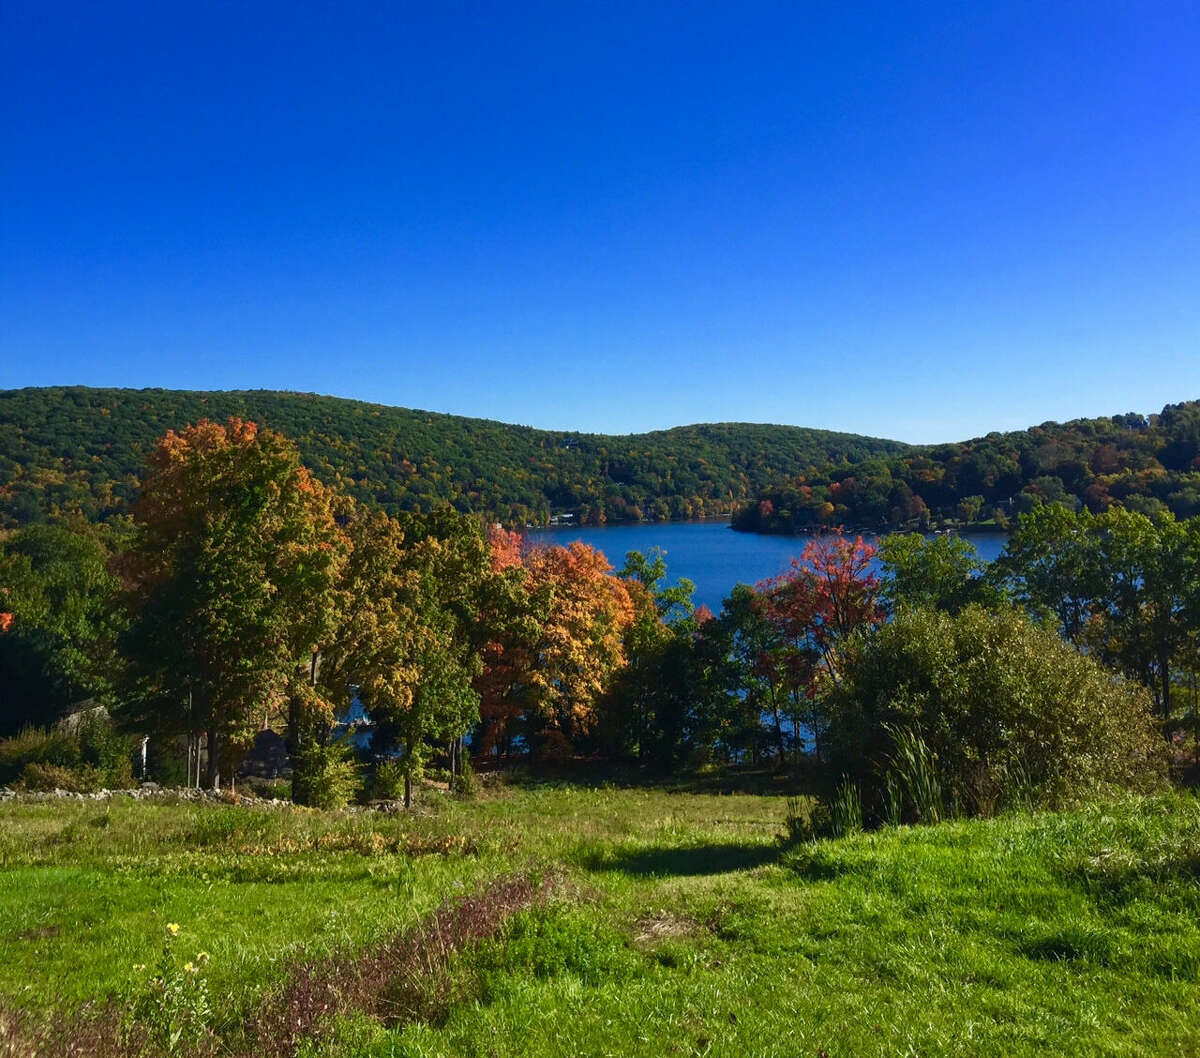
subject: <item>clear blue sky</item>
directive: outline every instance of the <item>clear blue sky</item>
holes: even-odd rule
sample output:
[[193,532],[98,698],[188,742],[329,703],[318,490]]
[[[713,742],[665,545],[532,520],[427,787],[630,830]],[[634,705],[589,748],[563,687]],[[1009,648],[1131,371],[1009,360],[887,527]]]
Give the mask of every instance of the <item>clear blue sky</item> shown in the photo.
[[0,7],[0,387],[59,384],[308,390],[549,427],[624,432],[709,420],[786,421],[929,442],[1200,397],[1200,5],[1178,2],[651,3],[83,3],[7,0]]

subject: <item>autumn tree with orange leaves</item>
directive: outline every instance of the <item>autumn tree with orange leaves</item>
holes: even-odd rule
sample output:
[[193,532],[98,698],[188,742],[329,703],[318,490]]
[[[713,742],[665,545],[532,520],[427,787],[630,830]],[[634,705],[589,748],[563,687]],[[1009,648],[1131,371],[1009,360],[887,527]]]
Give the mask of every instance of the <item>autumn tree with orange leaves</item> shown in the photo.
[[218,787],[223,755],[247,745],[266,715],[282,707],[292,683],[304,679],[311,657],[337,619],[330,598],[346,556],[347,543],[333,516],[330,493],[302,467],[296,447],[281,435],[233,418],[225,425],[205,420],[162,438],[149,458],[150,468],[134,511],[137,540],[120,564],[134,621],[125,644],[141,691],[127,711],[161,730],[205,732],[209,749],[206,785]]
[[624,631],[634,621],[635,609],[627,585],[613,575],[612,567],[601,552],[576,540],[566,547],[556,546],[533,550],[525,559],[531,593],[546,592],[547,609],[527,676],[531,691],[532,726],[547,749],[552,750],[592,733],[597,717],[596,707],[613,674],[625,664]]
[[476,752],[507,751],[516,735],[521,734],[526,714],[532,714],[535,689],[531,681],[538,644],[548,612],[549,586],[544,584],[537,592],[531,591],[530,576],[523,563],[526,547],[522,534],[493,525],[487,536],[491,574],[481,606],[480,619],[483,633],[482,670],[474,684],[480,696],[480,736],[475,745]]
[[483,611],[492,633],[484,649],[484,670],[476,684],[481,693],[482,749],[509,744],[515,734],[523,735],[530,749],[558,756],[583,743],[595,730],[598,704],[615,674],[625,663],[624,633],[636,616],[628,586],[615,575],[604,554],[578,541],[566,546],[527,548],[517,535],[495,528],[489,535],[493,567],[492,598]]

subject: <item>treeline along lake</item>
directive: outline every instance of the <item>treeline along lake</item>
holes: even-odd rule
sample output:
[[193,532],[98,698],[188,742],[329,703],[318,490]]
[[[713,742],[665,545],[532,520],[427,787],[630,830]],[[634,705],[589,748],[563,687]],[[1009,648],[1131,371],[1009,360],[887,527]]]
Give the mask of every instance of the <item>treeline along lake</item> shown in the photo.
[[[694,601],[718,614],[724,599],[738,582],[752,584],[786,571],[793,557],[798,557],[811,537],[762,535],[733,532],[724,520],[587,527],[576,526],[531,530],[528,539],[561,546],[577,539],[603,552],[617,571],[622,567],[627,551],[647,552],[656,547],[663,549],[669,579],[673,582],[684,576],[696,585]],[[960,533],[974,546],[983,560],[991,562],[1001,554],[1007,541],[1007,533]]]

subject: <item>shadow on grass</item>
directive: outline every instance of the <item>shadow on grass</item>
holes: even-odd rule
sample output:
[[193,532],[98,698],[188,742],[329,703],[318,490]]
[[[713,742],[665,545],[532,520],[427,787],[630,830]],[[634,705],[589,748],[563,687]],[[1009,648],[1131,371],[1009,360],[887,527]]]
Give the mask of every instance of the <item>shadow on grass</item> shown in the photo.
[[545,762],[533,765],[525,758],[502,759],[486,758],[474,766],[480,775],[495,775],[494,781],[520,788],[569,787],[584,789],[614,788],[621,789],[652,789],[670,793],[719,794],[789,795],[813,793],[822,788],[823,775],[817,761],[805,761],[801,770],[733,766],[713,769],[664,771],[582,757],[563,762]]
[[601,852],[590,851],[579,857],[578,862],[586,869],[598,871],[614,871],[641,877],[716,875],[751,869],[778,861],[780,853],[779,847],[761,844],[718,843],[695,846],[655,846],[630,850],[612,849]]

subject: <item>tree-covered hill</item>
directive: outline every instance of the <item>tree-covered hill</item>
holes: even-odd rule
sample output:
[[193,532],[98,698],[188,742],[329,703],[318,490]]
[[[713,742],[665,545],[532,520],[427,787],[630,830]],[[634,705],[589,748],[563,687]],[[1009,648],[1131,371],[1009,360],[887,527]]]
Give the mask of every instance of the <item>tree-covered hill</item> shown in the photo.
[[204,392],[56,387],[0,391],[0,528],[76,512],[96,521],[124,511],[136,492],[146,453],[161,434],[205,417],[221,420],[234,416],[253,420],[295,439],[308,466],[324,481],[391,511],[429,508],[447,500],[460,510],[486,513],[511,524],[544,523],[554,514],[571,514],[583,522],[652,520],[727,514],[762,488],[820,465],[898,454],[908,447],[897,442],[798,427],[730,423],[689,426],[639,435],[604,435],[551,431],[310,394],[268,391]]
[[734,527],[750,531],[791,533],[825,525],[879,528],[923,527],[944,522],[1006,525],[1013,517],[1042,502],[1062,502],[1099,512],[1116,503],[1150,515],[1169,508],[1179,518],[1200,514],[1200,400],[1168,406],[1150,417],[1135,413],[1060,423],[1050,422],[1022,431],[994,434],[961,443],[908,448],[905,452],[876,455],[856,464],[840,463],[801,472],[758,492],[735,516]]

